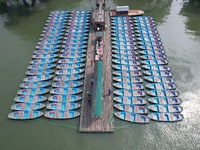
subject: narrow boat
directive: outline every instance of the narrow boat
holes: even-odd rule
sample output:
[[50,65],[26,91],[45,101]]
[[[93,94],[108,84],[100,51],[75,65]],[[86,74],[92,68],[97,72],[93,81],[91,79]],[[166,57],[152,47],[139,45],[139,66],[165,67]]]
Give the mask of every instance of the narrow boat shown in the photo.
[[35,110],[28,111],[24,110],[26,111],[15,111],[8,114],[8,118],[13,119],[20,120],[33,119],[43,116],[43,112]]
[[58,60],[58,63],[64,63],[62,64],[67,63],[82,63],[86,61],[86,59],[84,58],[69,58],[67,59],[62,59]]
[[168,63],[168,61],[164,59],[152,59],[150,60],[142,60],[141,62],[142,64],[151,65],[167,65]]
[[134,90],[139,89],[144,89],[144,86],[142,84],[134,83],[129,83],[117,82],[119,83],[114,83],[113,86],[117,88],[123,89],[127,89],[132,90],[130,89]]
[[136,96],[141,97],[145,96],[145,92],[142,90],[115,90],[113,93],[119,96],[129,96],[138,97]]
[[48,103],[46,107],[47,109],[60,110],[69,110],[76,109],[81,107],[82,106],[78,103],[70,102],[72,103],[62,102],[55,102],[53,103]]
[[79,58],[86,57],[86,54],[74,54],[68,53],[70,54],[60,54],[59,57],[62,58]]
[[136,65],[113,65],[111,66],[115,69],[121,70],[132,71],[137,70],[141,70],[141,68]]
[[81,100],[81,97],[80,96],[72,95],[50,95],[52,96],[48,97],[48,100],[52,102],[73,102]]
[[73,68],[69,68],[71,69],[58,70],[54,73],[57,75],[70,75],[83,73],[85,70],[83,69]]
[[161,65],[163,66],[159,65],[142,65],[142,68],[149,70],[156,70],[165,71],[163,70],[168,71],[166,70],[170,71],[171,70],[170,67],[169,67],[166,65]]
[[68,81],[79,80],[83,78],[85,76],[81,74],[75,74],[73,75],[61,75],[55,76],[53,80],[56,81]]
[[57,61],[57,59],[53,58],[38,58],[40,59],[35,59],[30,61],[30,64],[42,64],[49,63],[53,63]]
[[51,94],[65,95],[70,94],[77,94],[82,92],[82,89],[78,88],[52,88],[50,91]]
[[138,77],[113,77],[113,80],[118,82],[131,83],[142,83],[143,82],[142,78]]
[[[34,48],[39,49],[56,49],[60,48],[60,45],[56,45],[46,44],[40,44],[38,45]],[[57,35],[57,33],[50,33],[52,32],[48,33],[47,32],[46,36],[49,35],[53,34],[51,35]]]
[[119,59],[133,60],[139,60],[138,56],[134,55],[122,54],[112,54],[112,57]]
[[85,63],[75,63],[71,64],[60,64],[55,67],[58,69],[67,69],[71,68],[72,69],[81,68],[85,66]]
[[163,46],[155,45],[150,45],[152,46],[146,45],[140,45],[142,46],[137,46],[138,49],[145,50],[162,50],[165,48]]
[[174,83],[174,80],[170,77],[155,76],[154,76],[144,76],[144,79],[149,82],[153,82],[157,83],[161,82],[159,83]]
[[61,82],[54,82],[52,83],[52,87],[64,88],[71,87],[71,88],[78,87],[83,85],[83,82],[79,81],[64,81],[66,82],[63,81]]
[[164,55],[165,53],[165,51],[163,50],[142,50],[138,51],[139,54],[144,55]]
[[135,48],[127,49],[121,49],[120,51],[120,48],[116,48],[115,50],[112,50],[112,54],[113,53],[121,55],[126,55],[127,56],[128,55],[134,57],[137,55],[138,55],[138,53],[135,49],[134,51]]
[[153,83],[145,85],[146,88],[150,89],[154,90],[152,89],[162,90],[166,89],[167,90],[172,90],[176,89],[176,85],[172,83]]
[[36,110],[41,109],[45,107],[45,104],[41,103],[16,103],[18,104],[13,104],[11,107],[12,110],[27,110],[25,111]]
[[125,65],[140,65],[139,61],[135,60],[131,60],[121,59],[112,59],[113,63]]
[[25,82],[30,82],[43,81],[48,80],[54,77],[54,75],[53,75],[45,74],[47,75],[43,75],[31,76],[26,77],[22,80]]
[[58,57],[58,54],[33,54],[32,57],[33,59],[37,59],[41,58],[45,59],[50,58],[55,59],[55,57]]
[[143,36],[135,38],[139,41],[152,42],[156,42],[161,41],[161,39],[157,37],[141,37]]
[[27,103],[25,102],[30,103],[34,103],[46,101],[48,99],[44,96],[36,95],[19,95],[15,97],[14,100],[16,102]]
[[114,97],[114,99],[113,97],[114,101],[125,104],[141,105],[146,105],[146,100],[144,98],[140,97],[135,97],[129,96],[127,97],[121,96],[117,97]]
[[55,72],[55,70],[53,69],[30,69],[32,70],[28,70],[24,73],[27,75],[40,75],[51,74]]
[[[166,55],[162,54],[157,54],[153,55],[144,55],[140,56],[139,55],[140,59],[149,60],[162,60],[166,59]],[[166,62],[167,62],[167,61],[166,60]],[[159,61],[159,63],[160,63],[160,62]]]
[[128,77],[137,77],[142,75],[141,71],[135,70],[133,71],[114,71],[113,74],[114,75]]
[[147,70],[143,71],[143,73],[144,75],[155,76],[167,77],[171,77],[172,75],[173,74],[169,71],[165,71],[153,70]]
[[148,109],[144,106],[135,105],[129,104],[124,104],[120,103],[122,104],[114,104],[114,107],[122,111],[133,113],[142,114],[147,114],[148,113]]
[[174,97],[151,97],[153,98],[149,98],[148,101],[155,104],[165,104],[174,105],[178,105],[182,103],[182,100],[180,98]]
[[88,51],[85,49],[80,49],[82,50],[76,49],[77,50],[71,49],[62,49],[60,52],[64,54],[72,54],[70,53],[75,54],[80,54],[85,53]]
[[151,91],[147,91],[146,93],[151,96],[160,97],[166,96],[167,97],[177,97],[179,94],[179,92],[175,90],[149,90]]
[[44,116],[48,118],[55,119],[69,119],[77,117],[81,114],[80,113],[75,111],[69,110],[64,111],[62,110],[53,110],[45,112]]
[[34,88],[30,89],[24,89],[18,90],[17,94],[22,95],[38,95],[45,94],[49,92],[49,90],[45,88]]
[[154,47],[159,48],[157,47],[162,47],[162,42],[158,41],[139,41],[138,40],[137,45],[146,46]]
[[148,115],[149,118],[156,121],[169,122],[173,122],[180,121],[184,119],[183,115],[178,113],[152,113]]
[[20,84],[20,88],[24,88],[28,89],[33,88],[43,88],[51,85],[51,83],[49,82],[22,82],[24,83]]
[[33,65],[29,65],[27,68],[27,69],[36,70],[41,69],[39,70],[44,69],[50,69],[55,67],[57,65],[55,64],[31,64]]
[[45,49],[43,50],[36,50],[32,53],[39,54],[51,54],[56,53],[60,51],[59,49],[46,49],[48,50]]
[[154,105],[152,105],[148,106],[148,109],[152,111],[160,112],[167,113],[179,113],[184,109],[180,106],[176,105],[171,105],[163,104],[165,105],[156,104]]
[[141,123],[146,124],[144,123],[149,123],[150,119],[149,121],[149,118],[144,115],[138,114],[127,112],[115,112],[114,115],[119,118],[123,120],[124,120],[135,123]]

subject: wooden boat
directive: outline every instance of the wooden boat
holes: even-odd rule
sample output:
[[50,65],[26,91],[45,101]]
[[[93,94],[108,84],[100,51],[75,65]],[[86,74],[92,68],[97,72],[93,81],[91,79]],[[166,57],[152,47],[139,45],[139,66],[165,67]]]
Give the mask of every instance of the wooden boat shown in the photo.
[[54,73],[57,75],[70,75],[83,73],[85,70],[84,69],[80,69],[76,68],[75,69],[71,68],[69,69],[62,70],[58,70]]
[[75,41],[68,40],[70,41],[63,41],[63,44],[72,45],[77,45],[75,46],[81,45],[79,46],[86,45],[89,43],[86,41],[81,41],[73,40]]
[[119,59],[133,60],[139,60],[139,57],[135,55],[119,54],[112,54],[112,57]]
[[30,82],[43,81],[48,80],[54,77],[54,75],[51,75],[47,74],[45,75],[31,76],[26,77],[22,80],[25,82]]
[[135,97],[129,96],[127,97],[121,96],[117,97],[114,97],[114,99],[113,97],[114,101],[125,104],[141,105],[146,105],[146,100],[143,98],[139,97]]
[[57,61],[57,59],[53,58],[42,58],[38,59],[35,59],[30,61],[30,64],[42,64],[49,63],[53,63]]
[[47,109],[60,110],[70,110],[79,108],[82,106],[78,103],[70,102],[71,103],[63,102],[56,102],[52,103],[48,103],[46,107]]
[[152,113],[148,115],[149,118],[156,121],[169,122],[173,122],[180,121],[184,119],[183,115],[178,113]]
[[71,37],[72,36],[68,37],[64,37],[64,40],[75,40],[79,41],[82,40],[87,41],[88,39],[88,37],[84,36],[77,36],[79,37],[75,36]]
[[61,82],[54,82],[52,83],[52,87],[64,88],[71,87],[71,88],[78,87],[83,85],[83,82],[79,81],[64,81],[66,82],[63,81]]
[[128,12],[128,16],[139,16],[144,14],[144,11],[140,10],[129,10]]
[[164,55],[165,53],[165,51],[163,50],[142,50],[138,51],[139,54],[146,55]]
[[55,119],[69,119],[77,117],[81,114],[80,113],[75,111],[69,110],[64,111],[62,110],[53,110],[45,112],[44,116],[48,118]]
[[80,54],[85,53],[88,51],[85,49],[80,49],[82,50],[76,49],[77,50],[71,49],[62,49],[60,52],[64,54]]
[[71,68],[72,69],[76,69],[77,67],[77,69],[81,68],[85,66],[85,63],[76,63],[72,64],[60,64],[55,67],[58,69],[65,69],[63,70]]
[[113,50],[112,49],[112,53],[118,54],[124,56],[122,55],[127,55],[125,56],[130,55],[128,56],[134,57],[139,54],[138,53],[138,52],[133,49],[135,48],[131,49],[127,50],[128,49],[119,49],[121,48]]
[[117,90],[113,92],[115,94],[119,96],[129,96],[138,97],[136,96],[141,97],[145,96],[145,94],[143,90]]
[[31,56],[33,57],[31,58],[36,59],[42,58],[45,59],[50,58],[55,59],[55,57],[58,57],[58,54],[35,54]]
[[70,63],[82,63],[86,61],[86,59],[84,58],[69,58],[67,59],[62,59],[58,60],[58,63],[63,63],[61,64]]
[[[37,45],[42,45],[40,44],[45,45],[54,45],[58,44],[56,45],[62,44],[62,40],[45,40],[37,42]],[[47,53],[48,55],[49,52],[41,50],[36,50],[38,54],[39,54],[43,53],[41,54],[45,53],[46,54]],[[51,31],[49,32],[51,33],[53,32]],[[48,34],[48,31],[46,31],[47,32]],[[50,48],[49,50],[51,50]],[[50,53],[52,53],[51,51]],[[58,32],[57,31],[57,33],[58,33]],[[54,51],[54,53],[55,53],[55,52]]]
[[[149,60],[162,60],[166,59],[166,55],[160,54],[156,55],[158,54],[154,55],[144,55],[140,56],[139,55],[140,59]],[[167,61],[166,60],[166,62],[167,62]]]
[[[38,45],[34,48],[39,49],[56,49],[60,48],[60,45],[56,45],[46,44],[40,44]],[[47,33],[46,36],[53,34],[51,33]],[[57,33],[56,33],[55,32],[54,34],[57,35]]]
[[55,64],[31,64],[33,65],[29,65],[27,68],[27,69],[31,69],[35,70],[40,69],[48,69],[53,68],[57,65]]
[[16,103],[18,104],[13,104],[11,107],[12,110],[27,110],[25,111],[36,110],[41,109],[45,107],[45,104],[41,103]]
[[27,88],[25,89],[34,88],[43,88],[51,85],[51,83],[49,82],[22,82],[24,83],[20,84],[20,88]]
[[74,54],[68,53],[70,54],[60,54],[59,57],[62,58],[79,58],[86,57],[86,54]]
[[146,46],[154,47],[158,47],[162,46],[162,42],[158,41],[159,42],[151,41],[152,42],[146,41],[139,41],[138,40],[137,45]]
[[182,100],[180,98],[174,97],[151,97],[153,98],[149,98],[148,101],[155,104],[165,104],[174,105],[178,105],[182,103]]
[[128,65],[140,65],[139,61],[135,60],[131,60],[121,59],[112,59],[113,62],[117,64]]
[[50,95],[52,96],[48,97],[48,100],[52,102],[69,102],[67,103],[71,102],[75,102],[81,100],[81,97],[80,96],[72,95]]
[[79,80],[83,78],[85,76],[81,74],[75,74],[73,75],[61,75],[55,76],[53,80],[56,81],[68,81]]
[[168,61],[164,59],[153,59],[151,60],[145,60],[141,61],[142,64],[151,65],[167,65],[168,63]]
[[151,91],[147,91],[146,93],[151,96],[160,97],[164,96],[169,97],[177,97],[179,94],[179,92],[175,90],[149,90]]
[[72,94],[77,94],[82,92],[82,89],[78,88],[52,88],[50,91],[51,94],[56,94],[61,95],[59,94],[63,95]]
[[152,84],[148,84],[144,86],[149,89],[164,90],[164,89],[168,90],[172,90],[176,89],[176,85],[172,83],[150,83]]
[[[143,36],[135,38],[139,41],[150,42],[157,42],[162,40],[158,37],[152,37],[148,36],[150,37],[144,37]],[[155,26],[152,27],[157,28]],[[144,26],[143,25],[143,27],[144,27]]]
[[32,70],[28,70],[24,73],[27,75],[40,75],[51,74],[55,72],[55,70],[53,69],[30,69]]
[[17,94],[22,95],[36,95],[45,94],[49,92],[49,90],[44,88],[34,88],[30,89],[24,89],[18,90]]
[[141,124],[149,123],[150,119],[149,121],[149,118],[144,115],[138,114],[127,112],[115,112],[114,115],[119,118],[123,120],[135,123],[143,123]]
[[159,83],[157,82],[164,83],[174,83],[174,80],[170,77],[154,76],[144,76],[144,79],[149,82],[154,82]]
[[139,89],[144,89],[144,86],[142,84],[134,83],[129,83],[117,82],[119,83],[114,83],[113,86],[117,88],[123,89],[127,89],[132,90],[130,89],[134,90]]
[[135,71],[114,71],[113,74],[118,76],[131,77],[137,77],[142,75],[141,71],[133,70]]
[[152,111],[160,112],[167,113],[179,113],[184,109],[180,106],[176,105],[171,105],[163,104],[165,105],[156,104],[154,105],[152,105],[148,106],[148,109]]
[[114,107],[122,111],[133,113],[143,114],[147,114],[148,113],[148,109],[144,106],[135,105],[129,104],[114,104]]
[[19,95],[15,97],[14,100],[16,102],[27,103],[25,102],[30,103],[34,103],[46,101],[48,99],[46,97],[38,95]]
[[59,49],[46,49],[42,50],[36,50],[32,53],[37,54],[51,54],[56,53],[60,51]]
[[163,66],[159,65],[142,65],[142,68],[149,70],[155,70],[166,71],[170,71],[171,70],[170,67],[169,67],[166,65],[161,65]]
[[145,31],[146,32],[151,32],[149,33],[153,32],[154,33],[158,33],[157,28],[154,26],[133,26],[133,28],[135,31],[140,30],[143,32]]
[[153,70],[147,70],[143,71],[143,74],[151,76],[156,76],[167,77],[171,77],[172,75],[173,74],[169,71],[165,71]]
[[113,80],[118,82],[131,83],[142,83],[143,82],[142,78],[138,77],[113,77]]
[[136,40],[134,38],[126,37],[123,38],[119,37],[111,37],[111,41],[124,42],[132,42]]
[[35,110],[28,111],[24,110],[26,111],[15,111],[8,114],[8,118],[11,119],[22,120],[33,119],[43,116],[43,112]]
[[136,47],[139,49],[144,50],[157,50],[155,51],[159,50],[163,50],[165,48],[163,46],[157,45],[150,45],[152,46],[146,45],[141,45]]
[[121,70],[132,71],[137,70],[141,70],[141,68],[136,65],[113,65],[111,66],[115,69]]

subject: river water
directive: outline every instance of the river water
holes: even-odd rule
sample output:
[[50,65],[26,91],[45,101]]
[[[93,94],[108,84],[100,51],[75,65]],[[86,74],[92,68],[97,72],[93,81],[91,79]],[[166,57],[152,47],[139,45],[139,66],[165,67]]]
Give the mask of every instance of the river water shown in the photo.
[[7,115],[9,112],[20,83],[21,83],[35,46],[50,11],[61,9],[90,9],[90,1],[86,0],[64,0],[60,1],[49,1],[39,5],[37,8],[18,11],[19,10],[13,10],[8,13],[4,13],[0,14],[0,103],[0,150],[93,150],[200,150],[200,112],[199,114],[200,106],[200,58],[200,3],[184,2],[181,0],[136,0],[132,1],[116,0],[109,4],[111,8],[117,5],[128,5],[133,9],[151,10],[145,14],[152,16],[156,22],[166,53],[169,65],[172,69],[173,77],[180,93],[180,96],[183,100],[182,106],[184,109],[182,113],[185,118],[183,121],[175,123],[164,123],[152,122],[147,125],[138,125],[125,122],[115,119],[115,133],[78,133],[79,119],[60,121],[54,121],[43,118],[27,121],[15,121],[7,119]]

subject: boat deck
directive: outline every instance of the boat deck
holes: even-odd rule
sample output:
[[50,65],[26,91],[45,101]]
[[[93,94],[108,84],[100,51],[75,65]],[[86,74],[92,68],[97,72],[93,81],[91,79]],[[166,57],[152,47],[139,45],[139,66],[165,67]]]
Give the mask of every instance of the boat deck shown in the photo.
[[[108,96],[108,89],[112,87],[111,72],[110,59],[110,34],[110,30],[108,30],[110,27],[110,21],[109,12],[105,12],[105,21],[107,26],[107,30],[105,30],[103,38],[104,42],[103,63],[103,76],[102,97],[102,116],[99,118],[93,118],[92,113],[92,104],[91,99],[92,93],[91,94],[90,96],[86,95],[88,90],[92,92],[92,90],[93,89],[91,81],[92,76],[94,72],[94,66],[95,65],[91,66],[91,59],[95,60],[94,59],[95,53],[95,33],[92,26],[91,28],[90,26],[90,33],[89,37],[87,58],[85,74],[84,87],[83,97],[82,104],[80,122],[79,132],[114,132],[114,128],[113,109],[113,103],[112,96]],[[94,18],[94,14],[92,14],[93,16]]]

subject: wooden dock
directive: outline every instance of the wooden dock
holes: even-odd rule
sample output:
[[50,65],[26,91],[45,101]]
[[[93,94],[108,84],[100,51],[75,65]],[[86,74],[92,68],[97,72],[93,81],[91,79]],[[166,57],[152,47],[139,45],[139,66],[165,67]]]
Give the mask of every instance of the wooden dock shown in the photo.
[[[91,79],[94,72],[94,66],[95,65],[91,66],[91,59],[94,60],[95,52],[95,33],[92,26],[91,28],[90,26],[90,31],[88,43],[88,47],[87,58],[85,74],[84,85],[82,104],[80,122],[79,131],[82,132],[114,132],[114,128],[113,109],[113,100],[111,94],[109,97],[108,93],[108,89],[113,87],[112,86],[112,82],[111,77],[112,77],[111,70],[111,63],[110,36],[110,19],[109,12],[105,12],[105,21],[107,28],[104,32],[103,35],[104,44],[103,57],[102,61],[103,63],[102,91],[102,114],[100,118],[93,118],[92,113],[92,104],[91,106],[92,93],[88,96],[87,92],[88,90],[92,92],[93,87],[92,86]],[[92,18],[94,18],[94,14],[92,14]]]

